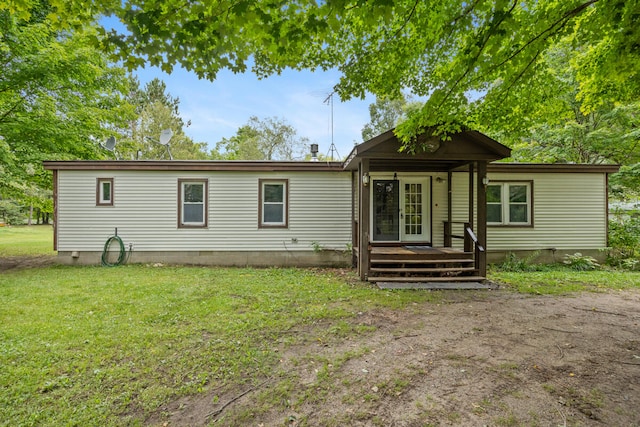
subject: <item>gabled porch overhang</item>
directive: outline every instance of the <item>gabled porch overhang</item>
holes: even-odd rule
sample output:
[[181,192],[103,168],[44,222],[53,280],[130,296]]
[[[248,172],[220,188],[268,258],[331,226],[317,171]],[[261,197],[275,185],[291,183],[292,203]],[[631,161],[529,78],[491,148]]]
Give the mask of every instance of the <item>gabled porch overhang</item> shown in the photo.
[[[463,131],[451,136],[449,140],[443,141],[436,137],[428,137],[426,133],[416,138],[419,149],[414,153],[400,152],[401,144],[392,130],[366,142],[356,146],[350,154],[344,164],[344,169],[352,171],[353,193],[352,205],[354,261],[362,280],[368,279],[372,271],[371,264],[372,251],[376,245],[371,236],[372,191],[369,181],[372,174],[386,173],[393,174],[394,178],[399,174],[406,173],[429,175],[439,173],[447,173],[447,219],[444,225],[444,247],[452,248],[452,239],[457,237],[465,240],[465,252],[473,246],[475,271],[478,275],[484,277],[486,273],[486,185],[487,163],[511,156],[511,149],[477,131]],[[463,226],[463,235],[455,235],[452,231],[452,174],[461,171],[466,171],[468,175],[468,217]],[[473,229],[474,221],[478,226]],[[405,242],[399,241],[399,247]]]

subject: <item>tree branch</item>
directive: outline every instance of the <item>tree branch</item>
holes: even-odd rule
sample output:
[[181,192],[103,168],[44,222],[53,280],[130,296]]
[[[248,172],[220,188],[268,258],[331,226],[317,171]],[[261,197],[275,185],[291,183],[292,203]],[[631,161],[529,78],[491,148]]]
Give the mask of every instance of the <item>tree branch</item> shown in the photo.
[[19,101],[14,104],[11,108],[7,110],[1,115],[0,116],[0,123],[4,122],[5,119],[24,102],[25,98],[25,96],[21,96]]
[[543,36],[544,34],[553,30],[557,25],[561,26],[546,36],[545,39],[555,34],[568,23],[570,19],[578,14],[583,10],[589,6],[600,0],[591,0],[565,13],[562,17],[557,20],[549,27],[531,39],[517,50],[511,55],[500,63],[493,67],[490,71],[492,71],[502,66],[513,59],[518,55],[526,48]]
[[441,107],[446,101],[457,87],[462,80],[471,72],[487,44],[489,40],[506,18],[508,16],[511,14],[517,5],[517,0],[515,0],[512,5],[508,12],[503,15],[500,20],[489,27],[486,32],[483,38],[482,42],[476,55],[470,62],[467,68],[463,74],[456,80],[451,88],[447,92],[445,96],[438,107]]

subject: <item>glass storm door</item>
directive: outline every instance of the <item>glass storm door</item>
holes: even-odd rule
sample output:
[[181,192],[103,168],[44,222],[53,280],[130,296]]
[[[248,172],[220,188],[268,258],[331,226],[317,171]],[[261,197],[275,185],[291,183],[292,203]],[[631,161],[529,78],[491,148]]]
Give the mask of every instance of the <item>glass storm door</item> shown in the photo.
[[428,187],[426,180],[412,179],[414,180],[403,180],[401,196],[402,202],[400,217],[403,241],[417,241],[426,242],[430,241],[430,224],[428,206],[429,206]]
[[400,241],[400,182],[397,180],[373,180],[373,213],[372,236],[374,241]]

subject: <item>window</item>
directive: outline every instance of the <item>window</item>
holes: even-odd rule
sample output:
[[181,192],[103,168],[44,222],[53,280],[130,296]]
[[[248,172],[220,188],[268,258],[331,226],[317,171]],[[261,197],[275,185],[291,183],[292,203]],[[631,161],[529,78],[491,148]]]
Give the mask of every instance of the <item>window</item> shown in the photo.
[[492,183],[487,186],[487,223],[490,225],[532,225],[532,199],[531,194],[532,182],[506,182],[504,183]]
[[208,182],[205,180],[192,180],[184,179],[178,181],[179,191],[179,198],[178,202],[179,208],[178,228],[202,228],[207,227],[207,212]]
[[113,206],[114,202],[113,193],[113,185],[114,181],[113,178],[97,178],[96,197],[96,206]]
[[286,228],[288,225],[288,180],[259,180],[259,228],[272,227],[281,227]]

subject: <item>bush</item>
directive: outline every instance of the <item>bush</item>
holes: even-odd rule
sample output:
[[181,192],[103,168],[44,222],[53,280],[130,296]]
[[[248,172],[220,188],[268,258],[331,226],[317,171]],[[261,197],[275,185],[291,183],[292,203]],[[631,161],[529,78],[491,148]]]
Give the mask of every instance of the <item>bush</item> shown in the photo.
[[0,200],[0,218],[3,222],[7,224],[12,225],[23,224],[25,217],[22,211],[21,207],[14,202],[10,200]]
[[606,262],[610,265],[632,270],[640,269],[640,216],[634,215],[623,216],[618,214],[615,220],[609,221],[609,250]]
[[563,263],[571,268],[571,269],[579,271],[585,271],[594,270],[600,268],[600,264],[598,263],[596,259],[590,256],[583,255],[580,253],[576,253],[572,255],[566,254]]
[[500,271],[507,272],[524,272],[537,271],[541,268],[539,264],[532,264],[532,260],[536,258],[539,254],[538,250],[527,257],[522,259],[518,258],[515,253],[510,252],[506,255],[505,260],[501,263],[496,266]]

